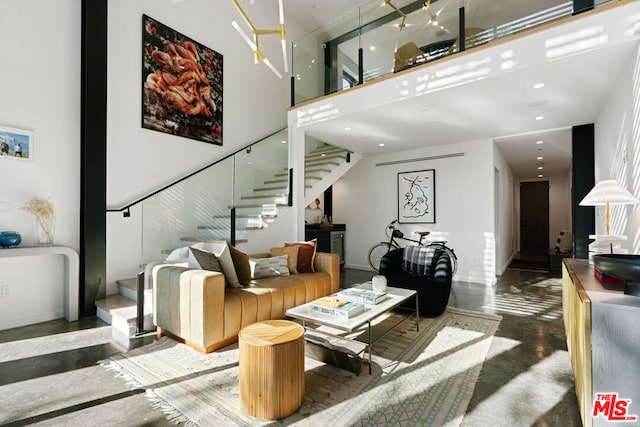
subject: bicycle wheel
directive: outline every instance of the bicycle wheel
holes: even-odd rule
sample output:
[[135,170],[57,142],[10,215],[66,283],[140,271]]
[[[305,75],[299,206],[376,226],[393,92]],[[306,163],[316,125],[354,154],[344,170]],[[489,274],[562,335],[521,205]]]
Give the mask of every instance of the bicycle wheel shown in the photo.
[[371,267],[374,271],[378,272],[379,270],[380,262],[383,256],[390,250],[397,249],[397,245],[393,244],[389,245],[389,242],[381,242],[374,245],[369,251],[368,256],[368,260]]
[[452,277],[455,276],[457,269],[457,257],[454,252],[453,250],[448,247],[443,245],[442,248],[449,257],[451,261],[452,273]]

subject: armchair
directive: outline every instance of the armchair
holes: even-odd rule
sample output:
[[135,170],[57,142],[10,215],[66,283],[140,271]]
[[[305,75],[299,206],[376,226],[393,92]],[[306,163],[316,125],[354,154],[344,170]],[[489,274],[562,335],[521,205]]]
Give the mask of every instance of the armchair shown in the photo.
[[439,316],[447,306],[451,289],[452,271],[450,258],[443,250],[436,249],[427,275],[413,274],[402,269],[404,248],[389,251],[381,260],[379,273],[387,278],[388,286],[417,290],[418,294],[419,311],[421,315],[432,317]]

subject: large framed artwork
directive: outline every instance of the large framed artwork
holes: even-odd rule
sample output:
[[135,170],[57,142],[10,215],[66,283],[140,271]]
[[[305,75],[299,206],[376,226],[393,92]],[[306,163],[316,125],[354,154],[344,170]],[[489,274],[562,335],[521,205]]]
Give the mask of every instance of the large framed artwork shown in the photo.
[[398,219],[400,223],[435,223],[435,169],[407,172],[398,173]]
[[33,160],[34,146],[34,132],[5,126],[0,126],[0,159],[6,159],[24,161],[28,161]]
[[148,16],[143,15],[142,118],[142,127],[210,143],[222,145],[223,91],[223,56]]

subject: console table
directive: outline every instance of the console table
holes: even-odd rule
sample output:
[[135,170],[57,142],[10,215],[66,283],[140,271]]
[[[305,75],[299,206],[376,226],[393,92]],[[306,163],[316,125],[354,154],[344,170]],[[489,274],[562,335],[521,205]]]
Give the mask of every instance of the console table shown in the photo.
[[587,260],[564,258],[563,263],[563,317],[568,348],[574,373],[575,387],[583,423],[586,427],[612,425],[601,412],[595,418],[592,413],[596,393],[618,393],[618,400],[632,399],[627,409],[627,415],[636,415],[640,418],[640,388],[637,383],[640,378],[640,366],[638,360],[640,350],[640,297],[625,295],[620,286],[603,285],[594,275],[594,270]]
[[78,320],[79,294],[79,256],[73,249],[63,246],[57,246],[20,247],[3,249],[0,250],[0,258],[20,257],[24,257],[48,255],[60,255],[64,256],[66,260],[65,265],[66,269],[65,278],[66,285],[64,298],[65,306],[65,320],[72,321]]

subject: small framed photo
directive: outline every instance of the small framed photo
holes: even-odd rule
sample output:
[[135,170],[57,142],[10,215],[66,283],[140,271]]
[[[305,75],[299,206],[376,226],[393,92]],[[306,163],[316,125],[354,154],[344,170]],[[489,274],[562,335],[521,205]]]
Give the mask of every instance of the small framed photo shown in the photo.
[[399,223],[435,223],[435,169],[428,170],[398,173],[398,217]]
[[33,160],[34,133],[31,131],[13,128],[0,125],[0,159],[6,159],[24,161],[28,161]]

